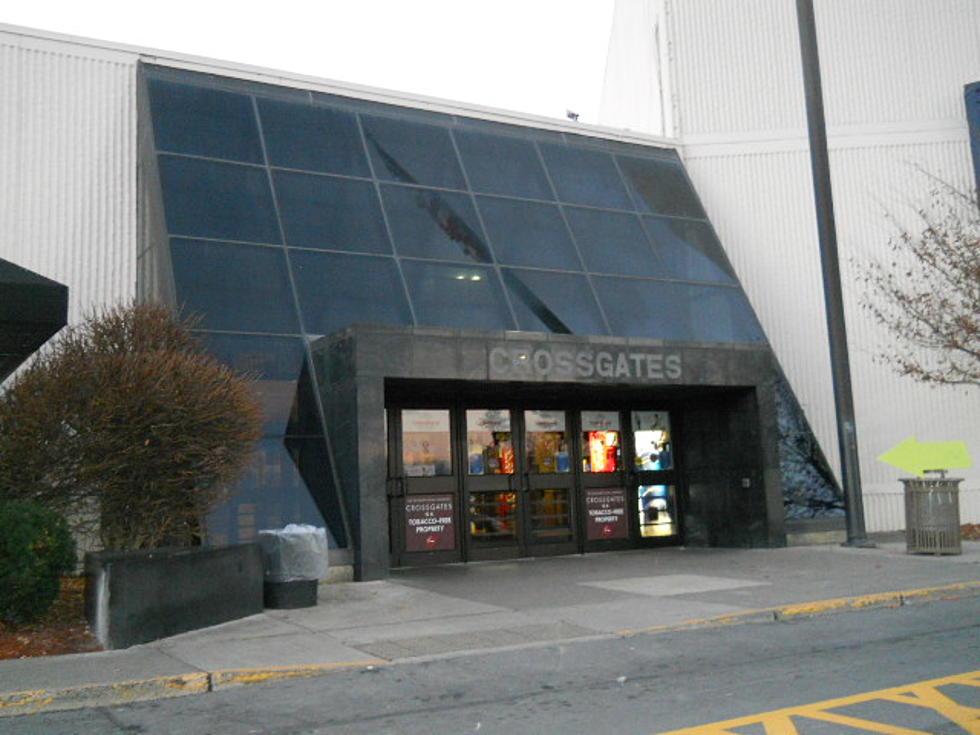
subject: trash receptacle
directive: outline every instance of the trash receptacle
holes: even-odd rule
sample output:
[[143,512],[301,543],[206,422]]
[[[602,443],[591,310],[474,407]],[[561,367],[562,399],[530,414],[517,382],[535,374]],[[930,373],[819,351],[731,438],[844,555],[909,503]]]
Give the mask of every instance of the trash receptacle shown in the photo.
[[911,554],[962,554],[958,490],[961,478],[938,478],[901,478],[904,489],[907,552]]
[[290,524],[281,529],[259,531],[258,540],[263,552],[264,572],[264,604],[265,608],[286,609],[316,606],[318,581],[326,575],[328,566],[326,529],[303,524]]

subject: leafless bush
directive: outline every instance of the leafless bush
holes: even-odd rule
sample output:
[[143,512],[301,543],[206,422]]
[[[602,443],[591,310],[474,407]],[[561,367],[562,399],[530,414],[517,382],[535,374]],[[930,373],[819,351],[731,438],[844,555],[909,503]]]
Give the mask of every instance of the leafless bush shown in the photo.
[[202,351],[191,333],[192,321],[176,319],[168,308],[151,304],[134,304],[107,310],[64,332],[28,366],[0,396],[0,499],[30,499],[62,513],[83,533],[86,522],[97,522],[99,538],[106,549],[148,548],[164,544],[191,545],[201,537],[203,517],[226,497],[226,488],[241,472],[260,434],[261,413],[248,378],[235,373]]

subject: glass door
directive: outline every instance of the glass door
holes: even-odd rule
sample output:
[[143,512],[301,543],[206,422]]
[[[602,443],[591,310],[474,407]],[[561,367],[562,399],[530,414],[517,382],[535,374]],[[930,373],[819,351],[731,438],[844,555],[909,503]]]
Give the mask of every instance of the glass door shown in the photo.
[[450,409],[402,409],[389,411],[389,476],[388,487],[393,561],[394,565],[437,563],[446,563],[461,560],[460,544],[458,539],[457,472],[453,456],[453,436]]
[[474,560],[516,557],[522,554],[522,524],[517,483],[517,459],[510,409],[465,409],[464,424],[467,468],[464,477],[464,504],[466,511],[467,557]]
[[607,410],[585,410],[580,413],[580,434],[582,474],[583,517],[585,546],[587,550],[599,550],[628,547],[630,543],[630,529],[628,508],[627,477],[620,412]]
[[572,442],[565,411],[541,410],[524,410],[523,414],[524,432],[523,480],[520,494],[523,499],[526,554],[533,555],[563,554],[576,552],[576,535],[574,522],[573,461]]
[[632,411],[631,415],[632,439],[634,450],[634,498],[638,521],[638,533],[640,541],[676,543],[680,534],[680,529],[677,500],[677,488],[673,438],[669,413],[665,411]]

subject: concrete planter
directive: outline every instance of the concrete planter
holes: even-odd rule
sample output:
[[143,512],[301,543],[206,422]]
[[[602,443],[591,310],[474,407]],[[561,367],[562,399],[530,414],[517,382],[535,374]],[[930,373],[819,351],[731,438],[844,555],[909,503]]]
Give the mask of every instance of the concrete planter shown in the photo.
[[122,552],[105,551],[86,554],[85,562],[86,584],[86,615],[98,640],[107,649],[123,648],[258,613],[263,610],[263,566],[260,548],[256,543],[217,548],[169,548]]

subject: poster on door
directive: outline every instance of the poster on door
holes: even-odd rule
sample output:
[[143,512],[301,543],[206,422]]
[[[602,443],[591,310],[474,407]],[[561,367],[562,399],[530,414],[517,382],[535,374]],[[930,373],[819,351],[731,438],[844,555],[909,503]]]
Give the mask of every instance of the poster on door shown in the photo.
[[405,498],[405,549],[409,552],[449,550],[455,549],[454,496],[449,494],[437,495],[412,495]]
[[622,539],[628,537],[628,528],[626,512],[627,507],[625,490],[621,488],[591,488],[586,490],[586,534],[588,540],[599,540]]

